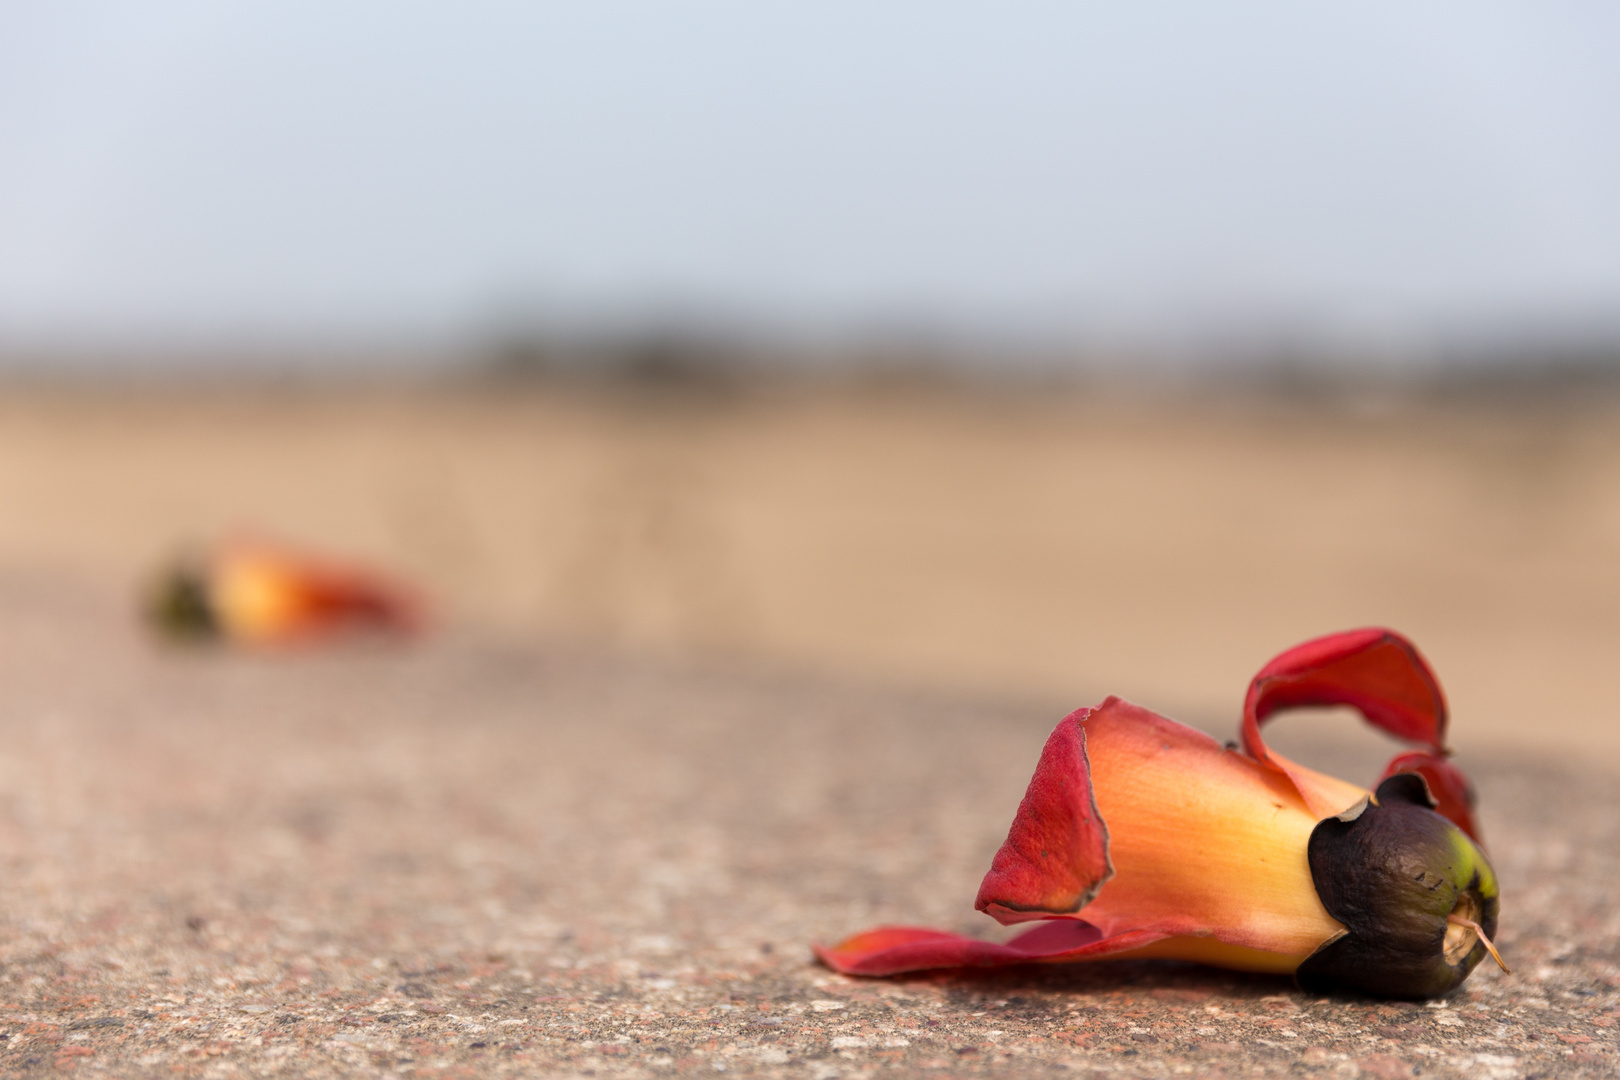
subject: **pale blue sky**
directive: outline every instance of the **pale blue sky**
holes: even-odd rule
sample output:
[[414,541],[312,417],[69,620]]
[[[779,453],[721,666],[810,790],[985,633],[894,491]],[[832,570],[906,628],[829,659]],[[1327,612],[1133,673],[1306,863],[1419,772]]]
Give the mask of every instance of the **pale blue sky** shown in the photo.
[[883,3],[624,3],[0,2],[0,342],[171,337],[450,337],[479,332],[515,310],[558,321],[689,311],[791,329],[834,332],[895,325],[1085,339],[1285,329],[1398,342],[1480,329],[1620,326],[1620,10],[1613,3]]

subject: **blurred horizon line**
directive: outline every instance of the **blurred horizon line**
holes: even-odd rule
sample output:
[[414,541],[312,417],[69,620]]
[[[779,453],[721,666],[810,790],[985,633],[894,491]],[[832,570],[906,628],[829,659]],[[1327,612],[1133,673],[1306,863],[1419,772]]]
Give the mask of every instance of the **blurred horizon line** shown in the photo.
[[1410,387],[1620,387],[1620,327],[1444,337],[1423,345],[1343,335],[1241,332],[1086,340],[1050,336],[898,329],[838,334],[795,332],[717,321],[643,320],[562,328],[519,324],[459,335],[131,335],[8,342],[0,335],[0,381],[197,380],[214,383],[290,378],[299,380],[612,381],[668,385],[762,379],[940,381],[979,383],[1151,382],[1163,385],[1229,383],[1260,388]]

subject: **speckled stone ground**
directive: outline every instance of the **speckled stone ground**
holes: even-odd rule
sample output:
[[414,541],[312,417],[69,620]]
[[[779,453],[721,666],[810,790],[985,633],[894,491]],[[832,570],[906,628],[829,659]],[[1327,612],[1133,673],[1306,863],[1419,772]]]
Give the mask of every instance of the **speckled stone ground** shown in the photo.
[[359,647],[312,655],[253,657],[159,649],[142,639],[112,600],[37,581],[0,578],[0,1069],[15,1076],[75,1070],[121,1076],[552,1075],[762,1074],[805,1078],[1100,1073],[1119,1075],[1610,1076],[1620,1055],[1620,793],[1612,775],[1530,758],[1472,761],[1506,898],[1500,939],[1515,974],[1482,970],[1451,1000],[1422,1005],[1312,998],[1283,981],[1170,965],[1122,964],[877,981],[843,979],[811,963],[807,945],[883,921],[908,921],[994,933],[970,908],[976,882],[1004,831],[1045,734],[1066,703],[953,700],[777,673],[680,666],[515,646],[455,633],[404,651]]

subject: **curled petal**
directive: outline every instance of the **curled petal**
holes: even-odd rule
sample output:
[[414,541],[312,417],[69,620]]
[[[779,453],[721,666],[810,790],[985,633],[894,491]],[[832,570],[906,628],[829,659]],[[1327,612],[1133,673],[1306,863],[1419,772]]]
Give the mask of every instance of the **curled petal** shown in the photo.
[[1443,692],[1426,661],[1408,639],[1388,629],[1370,628],[1325,636],[1294,647],[1270,661],[1253,679],[1246,697],[1242,729],[1242,747],[1253,758],[1289,776],[1314,812],[1324,817],[1342,812],[1355,801],[1344,802],[1343,784],[1304,768],[1267,748],[1260,734],[1260,726],[1273,712],[1292,707],[1345,705],[1357,709],[1371,724],[1398,739],[1425,747],[1435,757],[1443,756],[1447,711]]
[[1314,705],[1349,705],[1359,710],[1370,723],[1398,739],[1442,752],[1448,715],[1443,693],[1429,666],[1410,641],[1390,629],[1370,628],[1325,636],[1294,647],[1271,660],[1252,680],[1245,703],[1243,740],[1246,751],[1264,761],[1266,752],[1258,726],[1277,709]]
[[1438,755],[1423,751],[1413,751],[1399,755],[1389,763],[1380,781],[1401,773],[1415,773],[1423,777],[1434,802],[1434,809],[1462,829],[1476,844],[1481,839],[1474,812],[1476,803],[1475,793],[1465,774],[1451,761]]
[[998,851],[977,895],[976,907],[1006,924],[1072,913],[1089,903],[1113,872],[1108,856],[1108,833],[1093,792],[1083,723],[1092,710],[1081,709],[1062,719],[1050,735],[1004,845]]

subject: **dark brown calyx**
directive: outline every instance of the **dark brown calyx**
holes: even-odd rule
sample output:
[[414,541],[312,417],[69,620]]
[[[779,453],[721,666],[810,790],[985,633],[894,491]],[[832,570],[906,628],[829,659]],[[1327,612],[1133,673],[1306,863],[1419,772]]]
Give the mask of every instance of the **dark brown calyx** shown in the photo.
[[1485,854],[1457,827],[1435,812],[1425,781],[1413,772],[1386,778],[1374,796],[1341,815],[1320,821],[1309,839],[1308,854],[1313,880],[1324,907],[1348,932],[1322,946],[1301,964],[1295,978],[1310,992],[1348,990],[1395,998],[1428,998],[1443,995],[1462,983],[1487,952],[1487,940],[1496,933],[1499,886]]
[[149,618],[158,629],[173,637],[191,640],[210,640],[219,636],[220,626],[210,598],[207,582],[203,574],[189,567],[179,567],[167,574],[159,583],[152,596],[148,609]]

